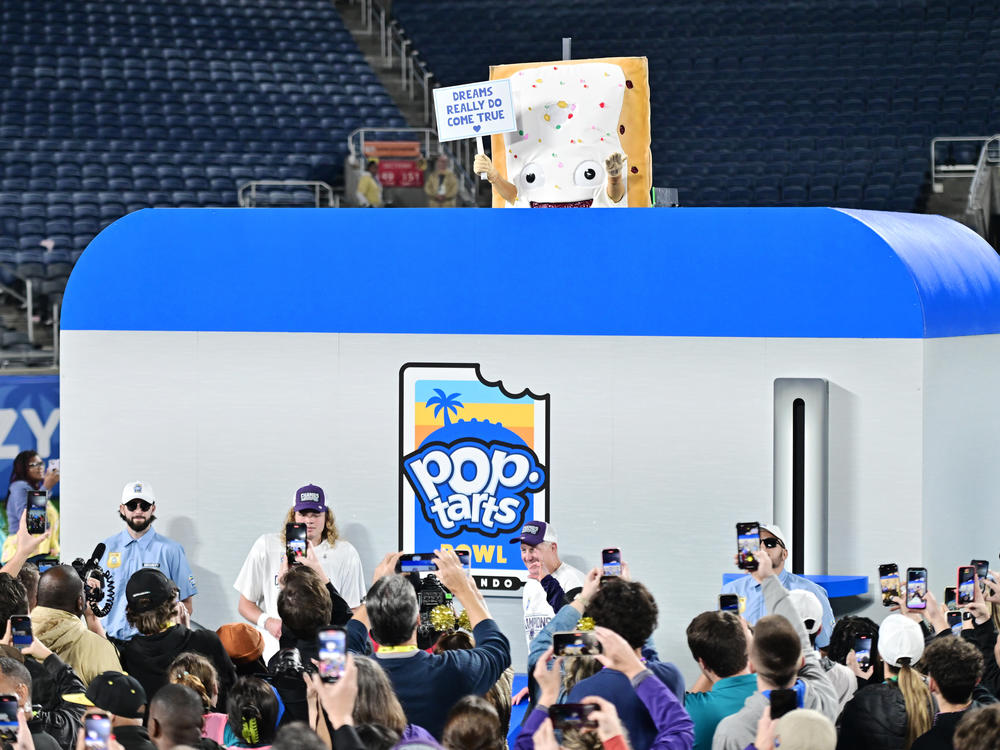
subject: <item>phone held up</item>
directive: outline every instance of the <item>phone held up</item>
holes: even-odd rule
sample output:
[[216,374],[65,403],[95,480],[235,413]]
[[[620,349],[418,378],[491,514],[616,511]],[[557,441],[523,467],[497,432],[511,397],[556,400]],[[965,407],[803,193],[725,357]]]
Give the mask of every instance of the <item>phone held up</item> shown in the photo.
[[622,571],[621,558],[621,551],[617,548],[606,548],[602,550],[602,556],[603,576],[611,577],[612,576],[621,576]]
[[0,694],[0,740],[9,741],[16,741],[18,726],[18,715],[17,713],[19,705],[18,697],[14,694],[6,693],[8,694]]
[[780,718],[798,707],[798,700],[796,691],[793,689],[772,689],[769,697],[772,719]]
[[11,615],[9,619],[12,638],[12,645],[20,651],[30,647],[33,639],[32,624],[30,616],[24,615]]
[[594,703],[567,703],[550,706],[548,712],[554,729],[562,731],[569,729],[596,728],[597,722],[589,718],[590,714],[598,710],[598,705]]
[[872,640],[871,636],[860,636],[855,639],[854,649],[856,660],[859,666],[863,670],[867,670],[871,665],[871,646]]
[[602,647],[595,633],[591,631],[570,631],[553,633],[553,649],[556,656],[574,657],[579,656],[591,656],[602,653]]
[[879,579],[883,605],[887,607],[894,605],[892,598],[900,596],[900,583],[898,567],[895,563],[879,564]]
[[957,605],[970,604],[974,601],[975,595],[975,567],[971,566],[961,566],[958,568],[957,585]]
[[907,575],[906,608],[912,610],[921,610],[926,609],[927,583],[927,569],[920,567],[918,568],[907,568]]
[[286,525],[286,532],[285,536],[286,544],[286,554],[289,565],[300,564],[302,559],[307,555],[307,528],[305,524],[297,523],[290,523]]
[[342,677],[346,666],[346,634],[343,628],[328,628],[319,632],[318,637],[319,648],[318,653],[318,667],[320,678],[325,682],[335,682]]
[[32,535],[39,535],[44,533],[46,529],[47,521],[46,517],[48,500],[46,491],[36,491],[32,490],[27,493],[27,498],[26,521],[28,533]]
[[758,522],[736,523],[738,547],[737,553],[738,555],[737,564],[739,568],[749,571],[757,570],[758,564],[757,558],[760,548],[760,534]]
[[88,711],[84,717],[84,750],[108,750],[111,733],[111,720],[109,716],[97,711]]
[[738,614],[739,610],[739,598],[737,594],[718,594],[718,609],[721,611],[731,611]]

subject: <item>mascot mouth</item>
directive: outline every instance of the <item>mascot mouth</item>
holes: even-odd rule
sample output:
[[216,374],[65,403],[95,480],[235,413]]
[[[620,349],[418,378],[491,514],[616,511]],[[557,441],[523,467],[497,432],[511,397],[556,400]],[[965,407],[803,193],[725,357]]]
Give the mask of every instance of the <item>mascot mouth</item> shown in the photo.
[[588,208],[592,206],[593,199],[586,199],[586,200],[567,202],[547,202],[529,201],[531,208]]

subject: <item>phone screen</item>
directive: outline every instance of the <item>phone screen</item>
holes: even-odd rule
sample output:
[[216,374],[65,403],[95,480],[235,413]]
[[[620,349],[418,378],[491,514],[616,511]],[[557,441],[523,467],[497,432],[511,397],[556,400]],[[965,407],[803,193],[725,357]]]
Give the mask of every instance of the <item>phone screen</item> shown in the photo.
[[879,577],[883,603],[884,607],[893,605],[892,596],[900,596],[900,582],[897,564],[884,564],[879,566]]
[[947,614],[947,622],[954,635],[961,635],[963,615],[961,611],[949,611]]
[[16,695],[12,694],[0,694],[0,738],[7,739],[15,739],[18,727],[18,719],[17,712],[19,703]]
[[437,570],[433,553],[413,553],[409,554],[404,554],[400,556],[397,567],[398,571],[405,574],[415,572],[419,573],[426,572],[433,572]]
[[975,575],[975,568],[972,566],[962,566],[958,568],[957,595],[957,602],[959,605],[972,603],[974,601]]
[[322,631],[318,634],[318,642],[319,672],[321,679],[325,682],[336,682],[343,674],[346,664],[346,640],[345,631],[341,629],[330,628]]
[[111,719],[107,716],[99,714],[87,714],[84,720],[84,744],[85,750],[104,750],[108,747],[111,730]]
[[730,611],[738,613],[739,609],[739,598],[737,594],[719,594],[719,611]]
[[305,524],[292,523],[286,525],[286,553],[289,564],[296,564],[307,555],[307,529]]
[[594,632],[586,631],[570,631],[570,632],[553,633],[553,648],[556,656],[591,656],[602,653],[602,648]]
[[622,571],[621,562],[621,553],[619,548],[606,548],[602,550],[603,575],[608,576],[620,576]]
[[858,665],[863,670],[867,670],[871,664],[871,646],[872,638],[869,636],[860,636],[855,639],[854,649]]
[[944,603],[948,610],[957,611],[956,592],[956,587],[946,587],[944,590]]
[[585,728],[596,728],[597,722],[588,718],[591,713],[598,710],[598,705],[593,703],[585,704],[565,703],[567,704],[557,704],[549,707],[548,712],[554,728],[558,730]]
[[927,572],[926,568],[907,568],[907,589],[906,604],[907,608],[915,610],[926,608],[927,583]]
[[32,640],[32,624],[29,616],[21,615],[13,615],[9,617],[12,636],[12,643],[15,648],[22,650],[31,646]]
[[748,570],[757,570],[757,557],[760,547],[759,523],[754,522],[749,523],[737,523],[738,549],[738,567]]
[[37,535],[45,533],[46,527],[47,495],[44,491],[29,491],[28,496],[28,503],[26,511],[26,521],[29,534]]

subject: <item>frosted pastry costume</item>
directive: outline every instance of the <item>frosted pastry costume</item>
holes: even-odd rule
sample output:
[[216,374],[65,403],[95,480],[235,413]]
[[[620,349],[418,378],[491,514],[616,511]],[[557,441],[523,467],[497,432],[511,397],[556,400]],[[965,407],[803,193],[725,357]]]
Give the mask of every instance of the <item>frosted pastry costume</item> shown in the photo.
[[[510,204],[494,191],[494,207],[605,207],[648,206],[651,177],[648,76],[645,58],[617,58],[613,59],[493,66],[490,79],[510,78],[518,131],[493,136],[493,167],[517,189],[516,199]],[[625,154],[624,172],[625,196],[617,202],[609,197],[605,161],[614,153]]]

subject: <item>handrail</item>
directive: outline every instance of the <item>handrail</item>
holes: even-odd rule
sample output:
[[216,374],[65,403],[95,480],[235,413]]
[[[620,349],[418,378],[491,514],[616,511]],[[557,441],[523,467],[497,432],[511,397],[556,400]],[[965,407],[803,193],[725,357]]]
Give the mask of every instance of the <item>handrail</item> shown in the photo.
[[936,192],[940,192],[943,187],[938,181],[939,178],[966,177],[973,173],[976,169],[976,164],[948,165],[939,165],[936,160],[936,146],[940,143],[971,142],[988,142],[996,136],[942,136],[932,138],[930,144],[931,175],[932,189]]
[[985,141],[979,155],[975,173],[969,187],[966,209],[966,216],[975,223],[977,230],[985,237],[989,237],[990,207],[983,205],[982,196],[987,192],[983,184],[990,176],[990,168],[1000,164],[1000,156],[996,153],[991,154],[991,146],[1000,146],[1000,134],[995,134]]
[[[328,183],[320,181],[296,180],[253,180],[242,184],[238,190],[238,202],[240,207],[249,208],[258,207],[257,201],[258,197],[257,187],[310,187],[313,191],[313,202],[315,208],[328,207],[339,207],[339,198],[334,194],[333,189]],[[268,198],[276,197],[274,193],[266,193]],[[277,202],[288,204],[294,202],[287,200]]]

